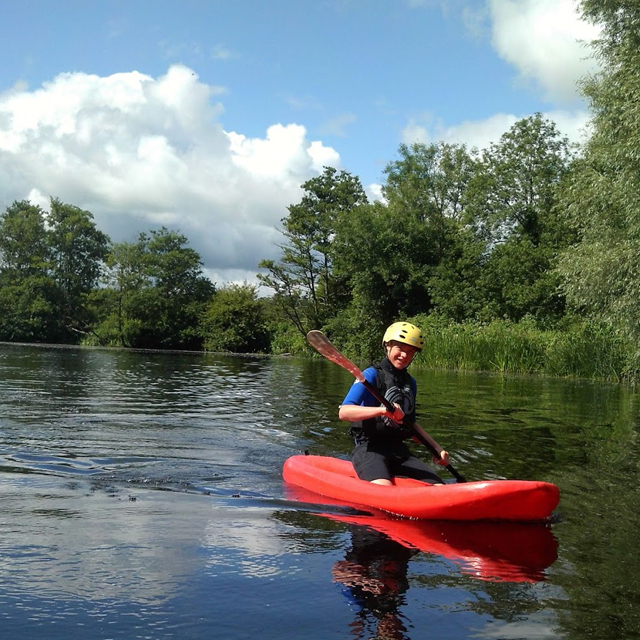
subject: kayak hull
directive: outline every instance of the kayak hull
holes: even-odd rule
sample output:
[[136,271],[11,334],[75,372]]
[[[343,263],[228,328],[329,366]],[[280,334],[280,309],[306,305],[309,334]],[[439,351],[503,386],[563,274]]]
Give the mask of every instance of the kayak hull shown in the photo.
[[408,478],[394,478],[394,486],[380,486],[359,479],[349,461],[323,456],[297,455],[286,459],[283,469],[283,477],[286,482],[317,494],[357,505],[367,506],[399,516],[415,519],[468,521],[491,520],[522,522],[540,522],[549,518],[559,501],[559,488],[553,484],[540,481],[510,480],[493,480],[441,485],[431,485]]

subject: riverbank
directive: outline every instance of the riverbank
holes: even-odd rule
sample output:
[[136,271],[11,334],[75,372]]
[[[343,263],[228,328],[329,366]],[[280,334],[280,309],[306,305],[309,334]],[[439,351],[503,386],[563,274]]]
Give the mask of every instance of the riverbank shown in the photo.
[[[586,320],[577,320],[558,328],[550,329],[540,328],[533,319],[525,319],[517,323],[504,320],[495,320],[489,323],[470,321],[463,323],[454,323],[436,316],[421,315],[406,319],[422,329],[426,345],[414,362],[413,367],[418,368],[483,372],[497,372],[505,374],[532,374],[568,378],[635,383],[640,377],[637,348],[606,325]],[[348,330],[344,326],[326,332],[334,344],[348,357],[357,362],[370,362],[380,357],[379,332]],[[288,349],[295,352],[296,343],[289,343]]]
[[[588,320],[573,321],[560,328],[548,329],[539,328],[533,319],[525,319],[517,323],[505,320],[495,320],[489,323],[470,321],[463,323],[454,323],[436,316],[420,315],[407,319],[421,328],[425,339],[425,348],[414,361],[413,368],[482,372],[498,372],[504,374],[528,374],[635,384],[640,378],[639,350],[608,326]],[[114,346],[10,343],[5,341],[0,344],[60,348],[81,348],[138,353],[171,353],[185,355],[199,355],[219,353],[224,355],[259,358],[300,356],[305,357],[315,353],[294,326],[279,324],[275,329],[270,352],[253,354],[186,350],[142,349]],[[378,359],[381,355],[378,332],[368,327],[364,331],[354,327],[336,326],[326,329],[327,335],[344,355],[363,366]]]

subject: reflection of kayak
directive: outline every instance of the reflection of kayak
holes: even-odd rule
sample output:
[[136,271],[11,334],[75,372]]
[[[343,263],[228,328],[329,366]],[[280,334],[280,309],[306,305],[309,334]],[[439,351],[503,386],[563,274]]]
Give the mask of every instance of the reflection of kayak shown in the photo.
[[544,572],[557,558],[557,542],[548,525],[532,523],[496,522],[476,522],[472,523],[400,520],[382,516],[350,516],[328,515],[331,519],[371,528],[408,547],[447,558],[459,564],[463,572],[481,580],[519,582],[537,582],[545,579]]
[[[519,582],[537,582],[545,579],[545,570],[557,560],[557,542],[549,525],[537,523],[499,522],[462,522],[397,519],[386,513],[373,510],[371,514],[361,515],[326,513],[318,515],[351,525],[361,526],[380,533],[408,548],[444,557],[457,563],[463,572],[480,580]],[[287,497],[300,502],[317,503],[319,496],[305,489],[290,484],[287,488]],[[323,503],[336,506],[349,504],[337,499],[321,498]]]
[[537,481],[511,480],[496,480],[438,485],[432,485],[406,478],[396,478],[394,486],[388,487],[377,485],[358,479],[350,462],[330,457],[296,455],[286,460],[283,470],[283,476],[286,482],[299,486],[320,495],[370,507],[397,515],[417,519],[460,520],[504,520],[526,522],[542,521],[549,517],[559,500],[559,489],[553,484]]

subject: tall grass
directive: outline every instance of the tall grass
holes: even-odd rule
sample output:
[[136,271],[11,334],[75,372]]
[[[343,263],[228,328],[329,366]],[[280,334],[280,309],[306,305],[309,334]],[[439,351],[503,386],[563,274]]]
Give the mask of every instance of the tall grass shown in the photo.
[[[613,381],[637,382],[640,378],[640,352],[607,325],[587,320],[574,320],[562,328],[552,330],[540,328],[533,319],[527,318],[517,323],[504,320],[495,320],[489,323],[467,322],[456,324],[437,316],[420,315],[406,319],[421,328],[425,339],[425,347],[416,359],[414,366],[430,368],[522,374],[536,374]],[[360,317],[342,315],[330,322],[324,329],[329,337],[342,352],[360,366],[365,367],[383,358],[381,340],[384,329],[380,324]],[[281,323],[272,326],[271,353],[289,353],[295,355],[309,355],[312,351],[301,334],[291,325]]]
[[608,327],[587,321],[577,322],[562,330],[544,330],[537,327],[533,321],[527,319],[517,323],[497,320],[487,324],[472,322],[453,324],[435,316],[418,316],[410,320],[422,328],[425,339],[425,347],[416,364],[430,368],[439,368],[484,371],[496,371],[506,373],[533,373],[549,375],[618,381],[636,378],[632,347]]

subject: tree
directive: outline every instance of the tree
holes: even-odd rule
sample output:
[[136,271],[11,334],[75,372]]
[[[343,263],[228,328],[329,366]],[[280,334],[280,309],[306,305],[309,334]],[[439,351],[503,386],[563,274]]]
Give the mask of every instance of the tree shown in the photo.
[[27,201],[15,201],[0,217],[0,339],[10,341],[44,341],[56,339],[55,331],[54,282],[49,272],[50,254],[43,210]]
[[103,343],[128,347],[134,346],[142,329],[142,323],[139,318],[138,297],[144,289],[152,286],[151,278],[146,267],[146,257],[147,251],[146,242],[143,237],[138,243],[123,242],[112,245],[107,259],[104,280],[106,286],[93,291],[91,301],[98,319],[96,333]]
[[398,149],[399,159],[391,162],[385,168],[386,181],[382,189],[386,201],[393,207],[413,211],[414,216],[420,221],[445,228],[447,221],[461,219],[465,206],[464,195],[468,185],[476,171],[477,166],[476,149],[469,151],[465,145],[456,145],[441,142],[434,144],[415,143],[411,145],[401,144]]
[[203,275],[200,257],[197,252],[187,246],[187,238],[181,234],[163,227],[148,234],[141,232],[136,243],[122,243],[114,246],[108,259],[108,282],[110,293],[103,296],[104,301],[112,306],[109,312],[103,315],[101,329],[125,346],[145,348],[200,349],[202,344],[199,328],[200,318],[215,289],[213,283]]
[[428,282],[435,259],[433,254],[435,250],[428,228],[405,210],[396,210],[381,202],[376,202],[370,205],[361,206],[339,224],[336,236],[337,273],[349,280],[357,315],[373,319],[382,326],[402,316],[409,316],[421,311],[429,311],[431,306]]
[[359,180],[346,172],[326,166],[322,174],[303,183],[304,195],[299,203],[288,207],[289,215],[282,219],[283,232],[286,242],[281,246],[282,256],[279,262],[264,259],[258,266],[267,273],[258,273],[258,279],[275,292],[274,297],[283,312],[303,335],[312,328],[318,328],[348,301],[349,297],[345,289],[344,282],[334,274],[335,253],[333,249],[333,241],[337,221],[351,212],[356,207],[368,201]]
[[584,149],[583,157],[576,163],[563,199],[563,205],[579,239],[579,243],[565,251],[560,262],[559,271],[564,279],[563,288],[572,307],[608,322],[638,343],[640,338],[640,230],[640,110],[640,4],[630,0],[583,0],[580,4],[584,18],[602,27],[601,38],[593,43],[595,53],[601,63],[601,72],[583,80],[582,89],[590,104],[592,134]]
[[47,217],[48,241],[51,253],[51,275],[55,282],[57,293],[58,316],[60,336],[63,341],[77,341],[79,335],[86,334],[93,321],[87,305],[87,298],[99,281],[108,251],[109,239],[105,234],[97,229],[91,213],[74,206],[63,203],[55,198],[51,198],[51,211]]
[[2,273],[11,278],[16,278],[26,275],[40,274],[48,266],[49,250],[44,220],[45,213],[39,206],[33,205],[28,201],[15,201],[0,217],[0,265],[2,269]]
[[246,283],[242,285],[231,284],[218,290],[213,298],[209,303],[202,319],[202,329],[205,349],[212,351],[229,351],[237,353],[256,353],[268,351],[269,344],[266,318],[263,306],[257,294],[257,287]]
[[465,221],[484,244],[483,270],[477,285],[483,289],[484,304],[480,314],[486,319],[506,317],[515,321],[530,313],[542,320],[558,319],[564,313],[564,299],[558,292],[559,278],[553,271],[558,252],[569,244],[573,237],[559,215],[559,195],[573,158],[573,150],[567,139],[560,134],[555,124],[537,114],[514,123],[512,128],[486,150],[465,194]]
[[410,146],[399,145],[399,158],[385,167],[386,181],[382,190],[385,201],[359,207],[351,215],[340,220],[335,239],[338,273],[349,279],[356,315],[375,319],[382,326],[400,317],[430,312],[434,306],[431,283],[439,268],[459,248],[461,223],[464,207],[464,193],[475,169],[474,156],[463,146],[440,144],[426,145],[418,143]]
[[499,142],[492,144],[483,154],[481,166],[470,183],[467,195],[467,209],[468,219],[491,246],[508,241],[511,237],[527,237],[536,246],[545,241],[543,237],[550,218],[554,216],[559,186],[569,167],[572,157],[572,148],[567,138],[560,135],[556,125],[539,114],[517,121],[501,138]]
[[450,249],[433,271],[428,284],[434,312],[456,322],[462,322],[471,318],[479,318],[483,309],[486,305],[486,299],[482,284],[484,277],[484,267],[486,263],[485,245],[472,232],[469,228],[461,224],[456,234],[452,238]]

